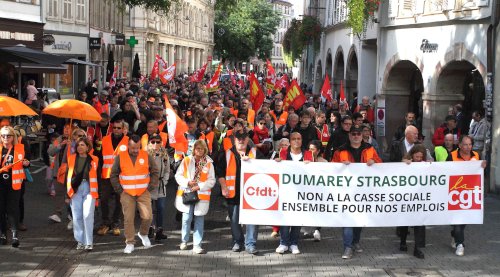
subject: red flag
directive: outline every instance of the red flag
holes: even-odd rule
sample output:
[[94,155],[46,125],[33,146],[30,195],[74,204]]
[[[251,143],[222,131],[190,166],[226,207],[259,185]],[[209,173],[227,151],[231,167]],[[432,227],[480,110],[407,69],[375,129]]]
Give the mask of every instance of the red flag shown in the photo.
[[294,79],[290,85],[285,98],[284,101],[283,110],[287,110],[290,105],[296,110],[297,110],[306,102],[306,98],[304,94],[297,83]]
[[276,80],[276,76],[275,71],[272,65],[269,60],[266,60],[267,66],[267,70],[266,85],[268,89],[274,89]]
[[159,55],[156,55],[155,62],[152,69],[150,77],[150,80],[153,80],[157,78],[159,73],[159,62],[161,58]]
[[333,98],[332,93],[330,80],[328,75],[326,75],[325,78],[324,83],[321,90],[321,95],[328,101],[332,101]]
[[176,63],[175,63],[166,69],[162,68],[162,66],[159,66],[159,77],[162,83],[165,84],[166,84],[174,78],[176,69]]
[[210,81],[205,87],[205,92],[207,93],[212,92],[218,90],[219,86],[219,78],[222,67],[221,69],[222,64],[219,64],[219,65],[215,73]]
[[191,77],[191,81],[194,82],[200,82],[202,81],[207,67],[207,63],[205,63],[203,67],[194,72],[194,73]]
[[116,86],[116,82],[118,69],[118,65],[117,64],[114,68],[114,71],[111,79],[110,80],[109,85],[110,87],[114,87]]
[[289,84],[289,82],[287,74],[283,74],[281,78],[278,80],[277,81],[275,86],[275,90],[279,92],[282,88],[286,88],[284,89],[288,90]]
[[347,111],[349,108],[349,106],[345,95],[343,83],[343,80],[341,80],[340,83],[340,101],[345,103],[346,105]]
[[259,110],[263,103],[265,98],[264,92],[263,92],[261,87],[260,87],[259,83],[254,74],[251,74],[249,81],[250,81],[250,100],[252,104],[252,107],[255,111]]
[[181,119],[175,112],[166,96],[164,96],[167,121],[167,128],[168,132],[169,144],[178,152],[186,153],[188,149],[188,142],[184,134],[187,132],[188,128],[186,122]]
[[243,79],[244,78],[240,78],[238,82],[238,86],[241,88],[244,88],[245,87],[245,83]]

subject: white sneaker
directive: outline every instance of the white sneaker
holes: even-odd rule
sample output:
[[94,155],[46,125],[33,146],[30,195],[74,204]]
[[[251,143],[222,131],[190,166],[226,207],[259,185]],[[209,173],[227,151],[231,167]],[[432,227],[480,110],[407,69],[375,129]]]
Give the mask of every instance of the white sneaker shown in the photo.
[[282,245],[278,245],[280,246],[276,249],[276,253],[283,254],[287,251],[288,251],[288,246]]
[[57,223],[61,223],[61,218],[56,214],[54,214],[50,216],[47,218],[53,222]]
[[451,246],[452,248],[456,248],[456,242],[453,236],[451,239]]
[[313,234],[314,240],[314,241],[319,242],[321,239],[321,235],[319,231],[320,230],[315,230]]
[[126,244],[126,246],[124,250],[124,253],[126,254],[130,254],[134,251],[134,247],[135,248],[133,244]]
[[67,225],[67,229],[70,230],[74,229],[73,228],[73,224],[72,220],[70,220]]
[[186,250],[187,248],[187,243],[182,242],[180,245],[180,250]]
[[291,250],[292,254],[299,254],[301,253],[297,245],[291,245],[290,248],[290,252]]
[[140,234],[140,232],[137,233],[137,234],[141,240],[144,247],[147,248],[151,247],[151,243],[147,235],[144,235],[144,236]]
[[193,249],[193,253],[198,254],[206,254],[206,250],[204,249],[200,246],[194,246]]
[[459,244],[456,248],[455,254],[458,256],[464,256],[464,246],[461,244]]

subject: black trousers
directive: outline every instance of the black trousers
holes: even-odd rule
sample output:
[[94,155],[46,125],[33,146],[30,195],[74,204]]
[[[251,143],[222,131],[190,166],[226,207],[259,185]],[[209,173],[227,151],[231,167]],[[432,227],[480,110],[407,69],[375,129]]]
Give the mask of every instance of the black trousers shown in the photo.
[[453,228],[451,232],[452,237],[454,237],[456,245],[462,244],[463,246],[464,240],[464,232],[466,225],[452,225],[452,229]]
[[[415,226],[414,229],[415,247],[422,248],[424,248],[426,243],[425,242],[425,226]],[[406,241],[409,227],[407,226],[401,226],[397,228],[400,235],[401,243],[407,244],[406,243]]]
[[16,231],[19,223],[20,208],[19,202],[21,194],[21,190],[13,190],[11,185],[6,186],[2,184],[0,187],[0,231],[2,234],[6,234],[9,224],[12,231]]
[[[102,220],[101,224],[108,226],[112,228],[119,227],[120,221],[122,214],[122,209],[120,199],[120,195],[115,192],[110,182],[110,179],[101,179],[101,182],[99,182],[99,199],[100,203],[99,203],[101,210],[101,218]],[[114,208],[111,220],[109,219],[110,213],[110,205],[114,203]]]

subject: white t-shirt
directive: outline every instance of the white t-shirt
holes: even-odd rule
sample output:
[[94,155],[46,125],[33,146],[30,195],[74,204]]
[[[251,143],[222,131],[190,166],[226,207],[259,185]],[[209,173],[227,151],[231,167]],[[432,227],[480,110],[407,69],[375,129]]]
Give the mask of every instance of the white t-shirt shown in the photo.
[[302,153],[296,154],[290,153],[291,157],[293,161],[300,161],[302,159],[303,155]]

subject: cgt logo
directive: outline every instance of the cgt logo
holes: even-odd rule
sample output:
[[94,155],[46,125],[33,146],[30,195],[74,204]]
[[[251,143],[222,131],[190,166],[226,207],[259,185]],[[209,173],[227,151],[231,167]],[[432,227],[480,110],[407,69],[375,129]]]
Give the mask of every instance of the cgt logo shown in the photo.
[[243,183],[243,209],[262,210],[278,210],[279,198],[279,174],[250,173],[245,173]]
[[481,179],[481,175],[459,175],[457,176],[450,176],[448,202],[448,210],[474,210],[481,209],[482,203]]

